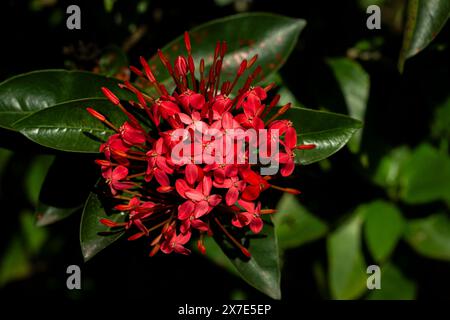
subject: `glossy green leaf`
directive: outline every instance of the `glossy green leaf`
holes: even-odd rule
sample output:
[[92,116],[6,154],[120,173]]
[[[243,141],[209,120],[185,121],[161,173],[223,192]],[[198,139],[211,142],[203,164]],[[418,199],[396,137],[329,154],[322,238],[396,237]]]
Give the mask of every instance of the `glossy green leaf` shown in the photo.
[[280,282],[280,267],[278,243],[274,230],[273,224],[269,221],[265,221],[262,231],[256,235],[249,235],[245,238],[248,243],[247,247],[252,256],[250,259],[245,258],[240,252],[233,247],[229,246],[229,243],[225,241],[216,234],[215,238],[221,248],[236,268],[238,272],[244,280],[252,286],[274,299],[281,299]]
[[120,126],[127,118],[121,111],[106,99],[96,98],[94,99],[85,99],[61,104],[36,112],[16,123],[14,127],[28,138],[37,143],[47,147],[59,150],[71,152],[94,153],[98,152],[100,145],[111,135],[115,132],[98,120],[94,118],[86,111],[86,107],[91,107],[107,117],[115,126]]
[[298,143],[311,144],[315,144],[316,148],[309,150],[297,150],[297,154],[296,161],[301,164],[310,164],[324,159],[330,156],[342,148],[350,139],[362,126],[361,122],[345,115],[303,108],[293,107],[283,115],[283,118],[289,119],[293,122],[298,134]]
[[422,144],[417,148],[406,162],[401,170],[401,197],[405,202],[413,204],[425,203],[438,200],[450,201],[450,158],[446,153],[438,151],[430,145],[426,144]]
[[347,221],[331,234],[327,240],[327,247],[329,267],[329,281],[331,293],[334,299],[340,299],[344,300],[357,298],[364,293],[366,286],[367,275],[365,271],[366,267],[361,247],[361,232],[363,220],[362,214],[356,213],[351,219]]
[[369,300],[412,300],[416,298],[417,288],[416,284],[411,280],[402,274],[401,270],[391,263],[381,267],[381,288],[377,289],[371,290],[367,298]]
[[420,254],[432,258],[450,261],[450,220],[447,214],[437,214],[431,215],[425,218],[415,219],[408,222],[405,237],[408,242],[414,250],[415,250]]
[[118,81],[114,79],[92,73],[80,71],[52,70],[42,70],[19,75],[6,80],[0,84],[0,126],[9,129],[13,129],[13,124],[17,121],[37,111],[57,105],[69,104],[81,99],[96,98],[102,98],[104,97],[101,91],[102,86],[108,87],[122,99],[128,99],[131,95],[124,90],[117,89]]
[[[360,64],[355,61],[348,58],[336,58],[328,60],[328,64],[331,68],[337,82],[338,83],[345,101],[349,115],[358,120],[363,121],[365,114],[369,95],[370,83],[370,78],[366,71],[362,68]],[[353,152],[358,152],[363,130],[359,130],[352,138],[348,145]]]
[[44,203],[39,203],[36,210],[36,222],[38,226],[44,226],[52,224],[56,222],[64,219],[70,216],[82,208],[82,205],[74,207],[68,208],[55,207],[50,205],[42,204]]
[[415,55],[421,51],[432,41],[447,22],[450,12],[450,2],[447,0],[409,0],[407,8],[407,19],[403,39],[403,43],[398,64],[400,71],[403,71],[405,60]]
[[284,194],[277,206],[277,213],[273,216],[273,220],[280,248],[285,249],[297,247],[309,242],[313,241],[325,235],[328,229],[326,224],[312,214],[303,206],[299,202],[294,195],[288,194]]
[[35,223],[34,215],[30,212],[22,212],[20,216],[21,227],[22,229],[22,234],[27,250],[31,254],[37,254],[41,249],[44,245],[49,235],[47,229],[37,227]]
[[379,200],[368,204],[363,207],[365,218],[365,238],[369,249],[376,262],[383,262],[388,258],[395,248],[402,235],[404,228],[404,221],[401,212],[391,203]]
[[232,274],[239,276],[239,275],[235,267],[221,249],[217,243],[212,237],[205,237],[204,244],[206,249],[206,253],[205,257],[212,261],[217,265],[223,268]]
[[290,103],[295,107],[304,107],[298,100],[293,93],[290,88],[286,85],[285,81],[279,71],[271,75],[264,80],[261,84],[262,86],[266,86],[272,83],[276,85],[275,89],[276,93],[280,95],[280,99],[278,103],[281,106]]
[[103,217],[116,222],[123,222],[125,219],[125,213],[117,213],[112,215],[108,215],[101,201],[95,193],[91,193],[88,198],[85,205],[82,216],[80,228],[80,241],[82,253],[85,261],[90,259],[99,252],[117,240],[123,235],[123,231],[117,232],[112,232],[107,235],[102,233],[108,232],[108,228],[99,222]]
[[[242,60],[249,59],[258,53],[258,61],[252,69],[259,65],[263,68],[262,77],[267,77],[278,70],[285,62],[295,45],[299,34],[307,23],[303,20],[265,13],[244,13],[211,21],[189,31],[193,57],[197,67],[196,72],[201,58],[205,58],[205,71],[212,65],[214,49],[217,41],[226,41],[228,48],[227,54],[224,60],[221,76],[222,81],[228,80],[232,81]],[[172,80],[156,55],[151,58],[149,63],[158,80],[170,88],[173,88]],[[182,35],[165,46],[162,50],[169,58],[172,63],[179,54],[187,55]],[[246,80],[243,76],[236,86],[238,89]]]

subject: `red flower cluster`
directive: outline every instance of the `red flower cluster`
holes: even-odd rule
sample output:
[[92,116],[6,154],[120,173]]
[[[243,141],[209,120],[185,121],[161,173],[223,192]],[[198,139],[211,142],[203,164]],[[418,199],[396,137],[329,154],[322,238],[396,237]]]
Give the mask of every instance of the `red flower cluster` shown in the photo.
[[[205,252],[203,241],[204,235],[211,235],[213,222],[246,256],[251,254],[232,235],[226,225],[242,228],[247,227],[254,233],[260,232],[263,227],[262,215],[274,213],[272,209],[261,209],[260,194],[270,187],[283,191],[297,194],[297,190],[275,186],[269,182],[271,176],[260,175],[261,162],[251,163],[251,146],[258,154],[262,143],[275,142],[277,149],[268,147],[264,154],[279,165],[281,176],[290,176],[294,169],[294,149],[311,149],[315,145],[297,145],[297,132],[290,121],[277,119],[290,108],[290,104],[274,109],[280,98],[278,94],[266,105],[267,93],[274,85],[263,88],[250,86],[262,70],[257,66],[239,90],[234,89],[244,72],[253,66],[257,57],[242,61],[233,81],[220,81],[222,65],[227,48],[225,41],[216,45],[212,66],[205,75],[204,59],[199,64],[199,80],[195,76],[195,66],[191,53],[190,39],[186,32],[185,37],[187,57],[181,56],[177,57],[173,66],[162,52],[158,51],[159,58],[173,79],[177,87],[171,96],[165,86],[157,81],[145,59],[141,57],[143,71],[135,67],[129,67],[140,79],[145,78],[158,96],[144,93],[127,81],[119,86],[136,94],[137,101],[129,101],[130,106],[124,107],[118,98],[107,88],[102,88],[104,95],[126,115],[128,120],[118,128],[97,111],[87,107],[87,112],[117,132],[99,147],[105,158],[97,161],[101,168],[103,177],[116,204],[113,209],[129,214],[126,223],[117,223],[107,219],[100,220],[107,227],[131,229],[138,231],[128,238],[132,240],[145,236],[151,237],[151,256],[160,250],[165,253],[175,252],[185,254],[191,252],[185,247],[194,232],[200,235],[197,244],[201,252]],[[213,147],[214,144],[231,146],[232,156],[230,162],[230,154]],[[244,133],[249,130],[264,133],[254,140]],[[138,120],[136,110],[149,119]],[[185,147],[174,156],[174,150],[180,146]],[[232,136],[229,132],[241,132]]]

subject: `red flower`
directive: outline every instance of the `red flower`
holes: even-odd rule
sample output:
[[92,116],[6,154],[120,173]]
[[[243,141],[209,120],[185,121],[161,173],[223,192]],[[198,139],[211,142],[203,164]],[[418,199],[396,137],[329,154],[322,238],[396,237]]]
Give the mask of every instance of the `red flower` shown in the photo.
[[197,110],[201,110],[203,107],[205,103],[205,98],[203,95],[196,93],[191,90],[187,90],[179,96],[179,101],[186,111],[190,112],[192,109]]
[[153,175],[161,186],[166,186],[171,185],[167,174],[173,174],[173,169],[169,165],[165,154],[167,150],[164,144],[164,141],[161,137],[155,144],[153,149],[146,153],[147,159],[148,164],[146,172],[145,179],[149,183],[153,177]]
[[161,247],[161,251],[167,254],[174,252],[186,255],[190,253],[190,250],[185,248],[184,246],[189,240],[191,236],[191,233],[181,234],[177,235],[175,231],[173,230],[167,235],[165,240],[162,242]]
[[196,205],[192,200],[188,200],[178,207],[178,217],[182,222],[180,229],[181,233],[185,233],[189,231],[191,227],[197,229],[201,231],[209,231],[209,226],[198,217],[196,217],[196,213],[195,209]]
[[196,189],[192,189],[185,192],[185,196],[190,200],[187,201],[192,201],[195,205],[193,208],[193,212],[196,219],[208,213],[216,206],[221,202],[222,198],[221,196],[216,194],[210,195],[212,186],[212,181],[210,177],[205,176],[201,182]]
[[259,114],[261,110],[262,106],[259,99],[254,101],[243,104],[244,113],[238,114],[235,118],[236,121],[244,127],[246,128],[263,129],[264,127],[264,122],[259,118]]
[[235,204],[239,197],[239,194],[244,190],[245,186],[245,182],[241,180],[238,179],[238,177],[234,176],[232,178],[226,179],[221,183],[218,183],[214,180],[213,185],[218,188],[224,188],[228,189],[225,199],[226,199],[226,204],[229,206],[233,206],[231,205]]
[[269,188],[270,184],[258,174],[249,169],[241,170],[242,179],[247,183],[247,186],[244,190],[242,194],[242,199],[247,201],[251,201],[256,200],[259,196],[261,192]]
[[119,130],[122,138],[125,143],[131,146],[144,144],[146,140],[145,132],[140,129],[133,127],[130,123],[126,122],[125,122]]
[[131,188],[135,185],[131,182],[127,181],[120,181],[126,178],[128,174],[128,169],[121,165],[113,169],[111,167],[102,172],[102,176],[105,178],[106,182],[110,187],[111,193],[116,196],[118,190],[126,190]]
[[[88,113],[116,132],[101,145],[100,151],[105,157],[97,160],[114,202],[114,209],[126,214],[127,221],[118,223],[105,218],[100,221],[106,226],[138,230],[128,240],[149,237],[152,248],[150,256],[157,252],[189,254],[189,249],[185,248],[192,235],[199,236],[198,246],[201,252],[206,251],[202,240],[214,229],[212,223],[248,257],[250,253],[232,235],[234,228],[248,227],[254,233],[261,232],[263,224],[260,213],[274,213],[269,209],[261,210],[261,194],[270,187],[297,195],[299,190],[279,187],[267,181],[273,177],[263,174],[262,168],[273,158],[279,163],[281,176],[289,176],[294,172],[295,149],[312,149],[313,145],[297,145],[297,133],[291,121],[279,118],[290,108],[290,103],[271,113],[281,97],[277,94],[268,104],[267,93],[273,86],[251,86],[263,70],[257,66],[243,81],[239,81],[256,61],[256,56],[249,61],[243,59],[233,80],[221,81],[221,74],[227,47],[225,43],[218,43],[212,57],[210,70],[205,70],[205,60],[201,59],[198,67],[194,63],[189,35],[185,34],[186,55],[177,56],[173,65],[163,51],[158,51],[158,55],[176,87],[170,94],[164,84],[159,83],[147,61],[141,56],[142,71],[136,67],[129,68],[138,78],[138,83],[150,86],[152,90],[141,91],[129,82],[122,83],[119,87],[132,93],[137,97],[124,106],[108,88],[102,88],[104,95],[127,117],[127,121],[114,125],[102,114],[91,108],[87,108]],[[234,87],[239,83],[245,83],[241,88]],[[253,136],[254,131],[265,135]],[[254,155],[259,157],[253,163]]]
[[114,159],[121,163],[126,163],[129,161],[128,160],[122,157],[118,156],[115,152],[116,151],[122,152],[126,152],[130,149],[129,148],[122,139],[120,135],[118,134],[113,134],[115,135],[110,136],[107,141],[100,146],[100,152],[104,153],[105,157],[109,160]]
[[263,222],[260,216],[261,209],[261,205],[260,201],[256,206],[253,202],[249,202],[241,200],[237,203],[247,211],[238,213],[233,217],[232,224],[237,227],[242,227],[248,225],[253,233],[258,233],[262,230]]

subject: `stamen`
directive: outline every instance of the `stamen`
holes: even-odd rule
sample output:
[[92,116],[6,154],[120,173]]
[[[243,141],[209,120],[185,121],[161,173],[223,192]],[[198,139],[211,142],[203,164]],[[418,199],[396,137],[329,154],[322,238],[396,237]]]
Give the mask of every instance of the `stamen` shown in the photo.
[[316,145],[314,144],[302,144],[304,145],[299,145],[294,148],[294,149],[303,150],[310,150],[316,148]]
[[269,105],[263,113],[261,117],[263,119],[268,115],[275,105],[277,105],[280,99],[280,95],[278,94],[276,94],[272,100]]
[[278,190],[295,195],[297,195],[301,193],[302,192],[296,189],[290,188],[285,188],[273,185],[271,185],[271,187],[277,190]]
[[117,132],[119,132],[119,129],[116,127],[110,122],[101,114],[95,110],[91,108],[86,108],[86,109],[91,115],[99,120],[109,127],[113,130]]
[[275,115],[274,115],[265,123],[266,127],[268,125],[275,120],[280,116],[282,115],[290,109],[291,105],[291,103],[287,103],[287,104],[280,108]]

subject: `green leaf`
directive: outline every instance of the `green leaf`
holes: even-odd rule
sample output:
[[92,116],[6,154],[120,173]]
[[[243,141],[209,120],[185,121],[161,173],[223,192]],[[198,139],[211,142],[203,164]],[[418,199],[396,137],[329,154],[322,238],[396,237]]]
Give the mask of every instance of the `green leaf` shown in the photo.
[[132,96],[124,90],[119,90],[117,87],[118,81],[114,79],[88,72],[78,71],[54,70],[42,70],[19,75],[6,80],[0,84],[0,126],[9,129],[13,129],[13,124],[34,112],[57,105],[62,105],[72,103],[76,100],[92,98],[104,98],[100,88],[104,86],[111,89],[120,99],[128,99]]
[[385,188],[391,189],[395,192],[400,183],[400,172],[406,161],[408,161],[411,155],[411,150],[405,146],[401,146],[401,147],[394,149],[384,156],[382,157],[375,170],[373,177],[374,182],[378,185]]
[[369,249],[375,261],[380,263],[385,261],[393,251],[402,235],[404,228],[404,221],[401,212],[391,203],[379,200],[363,206],[365,218],[365,237]]
[[34,270],[33,265],[33,259],[40,251],[48,238],[48,231],[44,229],[36,227],[34,223],[34,218],[32,213],[28,211],[22,211],[20,214],[20,229],[15,232],[12,238],[8,239],[6,250],[2,253],[0,261],[0,287],[14,281],[24,279],[32,275]]
[[229,243],[219,236],[224,233],[215,232],[215,239],[226,255],[236,268],[243,279],[252,286],[274,299],[281,299],[280,282],[280,264],[278,244],[273,225],[270,221],[265,221],[262,231],[256,235],[249,235],[245,238],[248,243],[247,248],[251,254],[251,258],[247,259],[239,252],[234,247],[230,247]]
[[25,183],[26,191],[28,198],[33,205],[37,205],[40,191],[46,175],[51,165],[54,160],[54,156],[46,155],[38,155],[32,159],[30,168],[29,168],[25,177]]
[[116,1],[117,0],[105,0],[103,1],[104,3],[104,8],[106,12],[111,13],[113,9],[114,5]]
[[447,22],[450,12],[450,2],[447,0],[409,0],[407,8],[407,16],[406,25],[404,30],[403,43],[399,59],[398,66],[399,70],[403,72],[405,60],[415,55],[421,51],[432,41]]
[[[328,60],[328,65],[330,66],[339,85],[346,104],[349,115],[358,120],[363,121],[365,114],[369,95],[370,83],[370,78],[366,71],[362,68],[360,64],[355,61],[348,58],[335,58]],[[358,152],[362,135],[362,130],[359,130],[352,138],[348,145],[353,152]]]
[[[192,49],[192,54],[198,70],[199,63],[201,58],[205,58],[205,70],[209,70],[212,63],[212,57],[216,43],[222,40],[227,42],[228,50],[224,60],[221,76],[222,81],[228,80],[232,81],[242,60],[249,59],[258,53],[258,61],[252,69],[259,65],[263,68],[262,77],[267,77],[278,70],[285,62],[295,45],[299,34],[307,23],[303,20],[265,13],[244,13],[210,21],[189,31]],[[157,55],[151,58],[149,63],[157,79],[169,88],[173,88],[171,77],[161,63]],[[182,35],[165,46],[162,50],[169,58],[173,62],[178,55],[187,55]],[[245,81],[245,77],[241,77],[235,88],[239,88]]]
[[82,208],[82,205],[70,208],[66,208],[56,207],[50,205],[42,204],[44,203],[39,203],[36,210],[36,224],[39,226],[44,226],[52,224],[56,222],[64,219],[70,216],[77,211]]
[[345,115],[303,108],[293,107],[283,115],[283,118],[291,120],[298,133],[298,143],[311,144],[315,144],[316,148],[309,150],[297,150],[296,153],[297,154],[296,161],[301,164],[310,164],[324,159],[330,156],[342,148],[350,139],[362,126],[361,122]]
[[361,248],[361,231],[363,220],[363,216],[357,212],[352,218],[344,223],[327,238],[327,247],[329,266],[329,280],[332,297],[335,299],[353,299],[357,298],[365,292],[367,276],[365,272],[365,263]]
[[205,237],[204,244],[206,249],[206,253],[205,257],[212,261],[217,265],[223,268],[232,274],[239,276],[239,275],[235,267],[221,249],[215,240],[211,237]]
[[38,111],[16,123],[14,127],[32,141],[47,147],[68,152],[93,153],[98,152],[100,145],[111,135],[115,133],[114,131],[92,116],[86,111],[86,107],[91,107],[105,116],[116,126],[120,126],[127,118],[121,111],[106,99],[96,98],[84,99],[60,104]]
[[450,261],[450,220],[447,214],[434,214],[425,218],[412,220],[408,222],[405,237],[407,241],[415,251],[424,256],[436,259]]
[[295,96],[291,89],[287,86],[283,77],[280,73],[281,72],[277,72],[272,74],[268,77],[267,76],[263,82],[262,80],[261,86],[266,86],[273,83],[276,85],[275,90],[276,88],[276,93],[280,95],[280,99],[278,105],[282,106],[290,102],[294,107],[304,107],[298,100]]
[[313,241],[325,235],[328,229],[326,224],[312,214],[303,206],[299,202],[294,195],[288,194],[284,194],[277,206],[277,213],[273,216],[273,220],[280,248],[285,249],[297,247],[309,242]]
[[395,265],[391,264],[387,264],[381,268],[381,288],[377,289],[371,290],[367,298],[369,300],[412,300],[416,298],[417,287],[415,283],[409,279],[405,277],[399,269]]
[[102,234],[108,231],[107,227],[100,223],[100,219],[105,218],[117,222],[123,222],[125,219],[125,214],[123,212],[111,215],[107,214],[104,207],[97,194],[91,193],[88,198],[85,205],[82,216],[80,228],[80,243],[83,256],[86,262],[99,252],[114,242],[122,236],[124,231],[112,232],[108,235]]
[[31,212],[22,212],[20,216],[21,227],[22,229],[22,233],[28,252],[32,254],[37,254],[41,249],[45,243],[49,235],[47,230],[36,226],[34,216]]
[[4,286],[8,283],[17,280],[23,279],[27,277],[31,274],[32,270],[32,266],[26,251],[26,249],[19,236],[14,236],[9,242],[6,250],[2,255],[0,263],[0,287]]
[[415,204],[425,203],[439,200],[450,201],[450,157],[446,154],[437,150],[428,144],[421,144],[414,152],[401,170],[401,197],[406,203]]

